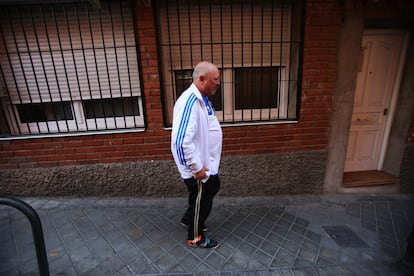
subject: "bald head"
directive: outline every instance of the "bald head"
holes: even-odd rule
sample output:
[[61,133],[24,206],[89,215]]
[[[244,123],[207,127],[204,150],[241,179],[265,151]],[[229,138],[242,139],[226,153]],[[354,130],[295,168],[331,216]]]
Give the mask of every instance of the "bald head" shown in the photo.
[[217,89],[220,85],[220,73],[216,65],[205,61],[201,61],[203,62],[198,63],[195,68],[193,72],[193,82],[200,92],[205,96],[213,96],[216,92]]
[[197,64],[193,72],[193,74],[192,76],[194,81],[200,77],[201,76],[207,76],[208,74],[208,73],[216,71],[218,72],[218,70],[217,66],[211,63],[206,61],[202,61]]

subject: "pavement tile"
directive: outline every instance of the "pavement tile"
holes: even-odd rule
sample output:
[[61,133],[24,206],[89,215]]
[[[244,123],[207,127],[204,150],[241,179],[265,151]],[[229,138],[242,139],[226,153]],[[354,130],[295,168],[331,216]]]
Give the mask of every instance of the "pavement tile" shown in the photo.
[[234,227],[236,228],[232,231],[231,232],[232,235],[237,237],[238,238],[243,240],[247,238],[246,237],[251,233],[249,231],[244,228],[240,227]]
[[296,252],[294,253],[288,250],[286,250],[283,248],[281,248],[277,253],[275,256],[275,258],[285,264],[284,266],[291,266],[294,264],[296,257]]
[[285,239],[281,245],[281,249],[282,248],[285,250],[290,252],[291,254],[296,255],[300,247],[301,246],[297,243],[293,241],[286,239]]
[[246,255],[242,252],[238,250],[228,259],[230,261],[239,267],[244,268],[242,269],[246,268],[247,265],[250,259],[250,256]]
[[210,250],[203,248],[201,248],[186,246],[191,249],[191,253],[198,257],[200,260],[204,260],[208,255],[212,254],[215,250]]
[[[185,244],[186,230],[179,223],[185,209],[186,199],[142,199],[114,198],[110,199],[88,198],[25,198],[37,211],[42,221],[51,275],[246,275],[399,275],[393,264],[402,257],[414,219],[414,195],[340,195],[318,196],[305,195],[301,196],[282,196],[278,198],[250,198],[244,199],[218,198],[208,221],[209,230],[205,235],[219,241],[219,247],[211,250],[189,247]],[[25,217],[17,211],[9,207],[0,206],[0,275],[35,275],[38,271],[30,225]],[[340,246],[327,234],[323,227],[331,227],[345,225],[369,246],[362,248],[352,248]]]
[[277,234],[281,236],[285,236],[288,232],[289,231],[290,223],[286,226],[289,228],[285,228],[287,227],[282,225],[287,221],[281,221],[280,224],[278,220],[277,225],[274,226],[272,230],[272,233]]
[[142,272],[146,269],[148,269],[147,266],[151,266],[151,262],[145,255],[141,254],[138,254],[133,260],[129,262],[129,267],[132,271],[133,273],[138,274]]
[[261,263],[259,263],[255,258],[254,260],[254,256],[252,256],[248,261],[245,267],[245,269],[252,270],[258,270],[263,269],[264,265]]
[[273,231],[267,237],[267,241],[268,241],[276,246],[281,246],[284,240],[284,239],[283,235],[281,235]]
[[244,241],[244,240],[232,234],[228,235],[225,240],[227,245],[229,245],[235,249],[239,247]]
[[306,248],[300,248],[297,259],[298,259],[303,262],[303,261],[307,262],[311,264],[314,264],[316,260],[318,255],[318,252],[319,251]]
[[198,264],[199,264],[201,260],[197,257],[191,253],[189,252],[180,260],[180,264],[185,268],[187,272],[189,271],[193,271],[197,265]]
[[341,266],[335,265],[328,265],[324,266],[320,266],[317,268],[319,276],[330,276],[334,275],[336,276],[347,275],[351,275],[351,271]]
[[169,271],[176,263],[176,261],[170,254],[166,253],[162,255],[154,261],[155,265],[159,268],[159,271]]
[[78,275],[78,274],[75,269],[75,267],[68,255],[61,251],[57,251],[53,256],[48,255],[49,264],[49,268],[51,275]]
[[175,264],[170,270],[169,272],[175,274],[182,274],[187,272],[187,269],[180,264]]
[[213,254],[209,254],[204,261],[207,264],[211,267],[216,268],[214,269],[219,270],[224,264],[226,260],[226,258],[222,256],[221,255],[214,252],[211,253]]
[[[221,242],[217,248],[214,250],[218,253],[223,256],[226,256],[227,259],[233,254],[234,250],[234,249],[227,244]],[[243,250],[242,248],[241,250]]]
[[[298,244],[300,244],[304,238],[303,233],[302,235],[296,232],[295,233],[292,226],[292,229],[287,233],[286,238]],[[306,230],[303,231],[306,232]]]
[[39,273],[39,271],[36,258],[32,258],[32,259],[24,261],[21,262],[20,267],[21,271],[20,271],[22,275],[35,275]]
[[152,260],[156,260],[157,259],[165,253],[158,245],[154,245],[143,252]]
[[[271,256],[274,256],[277,251],[280,247],[276,246],[268,241],[264,241],[260,246],[259,249]],[[245,248],[244,249],[243,244],[240,248],[249,255],[253,254],[254,247],[253,246],[251,250],[247,249],[249,248]],[[250,246],[251,245],[246,244],[246,245]]]
[[179,262],[188,252],[188,250],[181,245],[176,244],[175,246],[171,248],[168,252],[171,256],[173,256],[176,261]]
[[0,263],[2,264],[0,268],[0,275],[14,275],[12,274],[18,275],[18,260],[14,259],[10,259],[0,258]]
[[264,238],[260,236],[255,234],[256,233],[252,233],[246,238],[245,242],[246,241],[257,247],[259,247],[265,240]]
[[259,263],[261,264],[260,268],[264,268],[268,266],[271,262],[273,258],[273,255],[267,253],[261,250],[257,250],[252,256],[251,258],[255,260]]
[[72,262],[75,266],[75,269],[81,274],[83,274],[87,272],[92,269],[96,268],[99,264],[99,260],[90,252],[88,248],[84,247],[79,247],[81,248],[71,249],[69,252],[69,256]]

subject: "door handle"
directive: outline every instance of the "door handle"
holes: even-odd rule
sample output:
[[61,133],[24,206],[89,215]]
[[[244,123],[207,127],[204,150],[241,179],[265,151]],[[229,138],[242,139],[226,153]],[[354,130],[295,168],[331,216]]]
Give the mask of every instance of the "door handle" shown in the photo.
[[383,113],[384,116],[388,114],[388,108],[384,108]]

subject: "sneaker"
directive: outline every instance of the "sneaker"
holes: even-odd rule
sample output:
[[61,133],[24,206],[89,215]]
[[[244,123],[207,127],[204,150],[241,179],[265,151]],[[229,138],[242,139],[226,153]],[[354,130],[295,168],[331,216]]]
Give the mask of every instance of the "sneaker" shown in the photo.
[[[207,232],[208,230],[208,228],[205,224],[203,227],[203,232]],[[189,225],[183,222],[181,222],[181,225],[184,227],[189,227]]]
[[213,240],[206,237],[205,237],[203,241],[189,240],[187,240],[187,244],[192,247],[196,247],[210,249],[218,247],[218,242]]

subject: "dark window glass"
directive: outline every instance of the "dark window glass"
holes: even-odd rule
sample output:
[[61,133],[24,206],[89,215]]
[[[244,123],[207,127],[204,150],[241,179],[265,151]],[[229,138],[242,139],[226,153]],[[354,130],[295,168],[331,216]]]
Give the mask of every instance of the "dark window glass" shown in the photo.
[[175,75],[176,93],[177,93],[176,98],[177,98],[191,85],[192,81],[192,71],[194,70],[177,70],[176,72],[175,70]]
[[278,67],[254,67],[250,68],[234,68],[235,90],[235,109],[250,109],[273,108],[278,107],[278,74],[279,70]]
[[39,103],[21,104],[17,105],[17,108],[21,122],[24,123],[43,122],[50,121],[73,120],[73,115],[70,102],[56,102],[52,103]]
[[136,116],[140,115],[138,103],[138,97],[128,97],[124,98],[114,98],[90,100],[83,101],[83,104],[86,118],[89,119],[99,118],[114,117],[132,116]]

